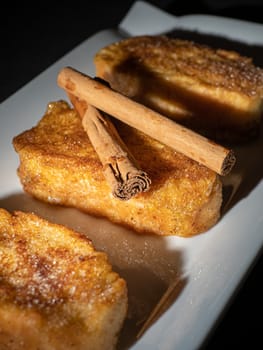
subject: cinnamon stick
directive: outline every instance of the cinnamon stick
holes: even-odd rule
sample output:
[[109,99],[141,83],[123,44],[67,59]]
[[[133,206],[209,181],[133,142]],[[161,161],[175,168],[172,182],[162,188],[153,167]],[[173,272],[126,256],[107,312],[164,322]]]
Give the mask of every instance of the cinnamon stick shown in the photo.
[[99,109],[117,118],[131,126],[140,130],[155,139],[171,147],[177,151],[202,164],[221,175],[226,175],[231,171],[236,160],[234,153],[232,150],[219,145],[203,136],[178,124],[177,123],[141,104],[134,101],[88,76],[70,67],[65,67],[59,73],[57,79],[57,84],[68,92],[73,94]]
[[82,124],[93,146],[97,153],[99,158],[102,163],[105,177],[112,189],[112,192],[114,196],[122,200],[127,200],[139,193],[147,191],[150,187],[151,181],[146,172],[142,171],[139,167],[135,159],[129,151],[119,135],[113,124],[107,116],[94,107],[79,99],[71,94],[68,95],[74,107],[82,118]]

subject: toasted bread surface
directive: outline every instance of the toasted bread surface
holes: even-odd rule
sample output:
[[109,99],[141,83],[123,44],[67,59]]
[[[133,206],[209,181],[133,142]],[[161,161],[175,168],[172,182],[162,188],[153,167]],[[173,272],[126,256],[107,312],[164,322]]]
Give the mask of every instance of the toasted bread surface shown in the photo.
[[96,53],[94,60],[97,76],[107,80],[114,89],[154,109],[199,132],[216,140],[231,142],[241,141],[253,138],[259,134],[259,127],[263,110],[263,70],[255,66],[250,58],[245,57],[236,52],[213,48],[190,41],[160,35],[152,36],[148,35],[128,38],[102,48]]
[[135,157],[142,169],[148,173],[152,181],[151,187],[147,192],[139,194],[127,201],[122,201],[113,197],[111,190],[104,177],[102,166],[82,126],[80,116],[64,101],[57,101],[49,104],[45,114],[36,127],[25,131],[13,138],[13,145],[19,155],[20,161],[18,175],[25,191],[41,200],[51,203],[74,207],[91,214],[105,217],[114,222],[130,228],[139,233],[163,235],[175,235],[187,237],[204,232],[214,225],[219,219],[222,200],[222,185],[219,177],[216,173],[127,125],[120,122],[116,124],[119,134]]
[[12,213],[0,208],[0,252],[1,260],[0,283],[0,348],[11,350],[45,350],[92,349],[96,350],[115,349],[118,336],[127,313],[127,290],[126,283],[118,274],[113,271],[105,253],[96,251],[88,238],[64,226],[52,223],[34,214],[18,211]]

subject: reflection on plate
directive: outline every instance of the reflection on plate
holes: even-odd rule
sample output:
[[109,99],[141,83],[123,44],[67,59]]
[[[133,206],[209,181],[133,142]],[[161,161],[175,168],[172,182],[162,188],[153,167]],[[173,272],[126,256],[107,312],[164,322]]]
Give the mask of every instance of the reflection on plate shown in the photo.
[[[163,32],[204,42],[212,39],[213,45],[237,48],[244,54],[254,57],[257,64],[263,66],[262,54],[263,48],[262,26],[240,21],[200,15],[185,16],[180,18],[169,15],[146,3],[137,1],[120,25],[119,31],[107,30],[98,33],[84,42],[3,103],[0,108],[1,118],[0,139],[1,161],[0,206],[10,210],[19,209],[34,212],[52,221],[65,224],[88,235],[92,240],[97,249],[107,252],[115,270],[119,272],[128,282],[129,294],[129,314],[120,338],[119,350],[127,349],[140,350],[164,349],[171,350],[175,349],[186,350],[197,349],[207,336],[262,247],[263,239],[262,234],[263,214],[261,206],[263,191],[262,179],[263,173],[263,163],[257,160],[263,149],[263,137],[249,144],[236,148],[237,165],[228,177],[224,178],[224,210],[221,221],[208,232],[192,238],[143,236],[110,223],[106,220],[89,216],[74,209],[51,206],[31,198],[23,193],[16,173],[18,159],[12,146],[12,138],[22,131],[35,125],[45,111],[48,102],[67,97],[56,84],[56,77],[62,67],[71,66],[90,75],[94,75],[93,56],[100,48],[110,43],[121,39],[124,35],[154,34]],[[164,302],[156,313],[150,326],[138,340],[136,336],[160,300]],[[240,32],[245,33],[246,38],[240,38]],[[174,286],[173,290],[168,289],[170,285]],[[163,300],[163,294],[169,298]]]

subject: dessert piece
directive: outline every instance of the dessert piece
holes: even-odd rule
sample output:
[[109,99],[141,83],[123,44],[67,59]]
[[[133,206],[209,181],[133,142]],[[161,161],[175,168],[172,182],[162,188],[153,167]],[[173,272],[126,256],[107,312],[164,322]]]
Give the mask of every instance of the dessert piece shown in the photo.
[[210,228],[219,220],[222,201],[222,184],[219,175],[213,171],[166,146],[141,132],[119,121],[115,121],[115,126],[120,136],[136,159],[139,165],[151,177],[151,186],[147,192],[140,193],[125,202],[114,197],[110,187],[103,173],[103,166],[88,137],[82,125],[82,120],[79,114],[65,101],[56,101],[49,104],[46,112],[37,125],[14,137],[13,144],[20,160],[18,175],[24,190],[33,196],[46,202],[77,208],[87,213],[107,218],[114,222],[130,228],[139,233],[163,235],[175,235],[187,237],[204,232]]
[[131,37],[102,48],[96,53],[94,60],[97,76],[106,80],[112,88],[133,99],[191,128],[212,139],[227,142],[239,142],[256,137],[261,132],[259,128],[263,110],[263,70],[255,66],[250,58],[242,56],[237,52],[211,48],[191,41],[183,40],[162,35],[150,36],[143,36]]
[[19,349],[31,350],[36,349],[47,350],[90,349],[94,350],[115,349],[120,331],[127,314],[127,289],[126,282],[117,273],[113,271],[105,253],[96,251],[91,242],[87,237],[64,226],[52,223],[32,213],[17,211],[10,213],[4,209],[0,209],[0,253],[1,261],[0,284],[0,348],[12,350]]

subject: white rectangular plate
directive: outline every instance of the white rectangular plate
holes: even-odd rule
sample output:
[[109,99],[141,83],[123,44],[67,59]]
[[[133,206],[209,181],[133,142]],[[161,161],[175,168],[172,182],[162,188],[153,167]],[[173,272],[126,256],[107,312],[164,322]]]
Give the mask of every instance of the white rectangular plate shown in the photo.
[[[12,137],[35,125],[44,113],[47,105],[51,101],[66,99],[64,92],[57,86],[56,78],[61,68],[71,66],[92,76],[94,75],[93,56],[101,47],[121,39],[125,36],[162,33],[175,29],[191,30],[206,34],[217,35],[263,48],[263,26],[247,22],[211,16],[197,15],[175,17],[139,0],[134,5],[116,30],[107,30],[99,32],[81,44],[5,101],[0,106],[0,155],[1,159],[0,190],[0,206],[9,210],[17,209],[33,211],[55,222],[63,223],[88,234],[98,249],[102,249],[108,253],[114,267],[127,279],[132,299],[130,315],[121,338],[120,350],[128,347],[134,350],[173,349],[188,350],[197,349],[203,342],[258,255],[263,245],[263,212],[262,208],[263,188],[262,180],[263,166],[259,159],[263,150],[262,135],[259,140],[237,150],[240,164],[229,179],[238,178],[241,170],[245,171],[238,195],[217,225],[204,234],[191,238],[168,237],[164,238],[139,236],[129,231],[100,219],[90,217],[73,209],[67,208],[53,207],[27,197],[23,192],[16,172],[19,162],[12,145]],[[170,297],[170,303],[167,308],[136,343],[135,334],[141,326],[166,289],[174,281],[179,281]],[[132,325],[135,321],[139,322],[136,329]]]

